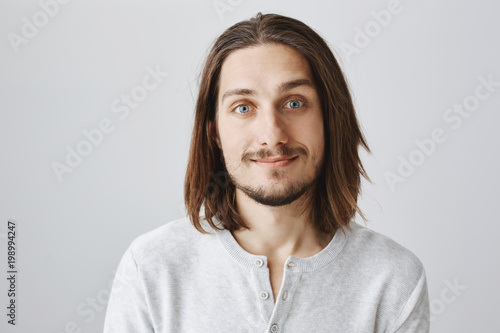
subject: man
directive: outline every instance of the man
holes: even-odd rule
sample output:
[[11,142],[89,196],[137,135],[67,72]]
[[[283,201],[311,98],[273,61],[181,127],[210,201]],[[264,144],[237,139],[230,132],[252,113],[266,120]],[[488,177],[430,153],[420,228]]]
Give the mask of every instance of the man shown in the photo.
[[[279,15],[258,13],[254,18],[236,24],[225,31],[215,42],[208,57],[202,74],[185,184],[185,199],[188,217],[173,221],[134,240],[121,260],[110,297],[104,332],[429,332],[429,303],[425,271],[419,259],[408,250],[390,239],[356,223],[353,219],[356,211],[364,218],[357,204],[361,175],[368,179],[357,152],[359,144],[370,151],[360,130],[346,81],[332,53],[323,39],[301,21]],[[199,215],[204,205],[204,216]]]

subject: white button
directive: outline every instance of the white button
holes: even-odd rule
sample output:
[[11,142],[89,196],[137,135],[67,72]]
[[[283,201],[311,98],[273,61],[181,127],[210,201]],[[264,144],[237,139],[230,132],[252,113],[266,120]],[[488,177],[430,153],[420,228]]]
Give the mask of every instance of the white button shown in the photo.
[[262,266],[264,262],[263,261],[263,260],[259,258],[255,260],[255,265],[260,267],[261,266]]
[[260,294],[260,298],[264,300],[268,298],[269,296],[269,294],[265,291],[261,291]]
[[277,324],[273,324],[270,329],[270,332],[274,333],[278,332],[278,326]]
[[288,266],[291,267],[295,266],[295,263],[294,262],[290,262],[289,261]]

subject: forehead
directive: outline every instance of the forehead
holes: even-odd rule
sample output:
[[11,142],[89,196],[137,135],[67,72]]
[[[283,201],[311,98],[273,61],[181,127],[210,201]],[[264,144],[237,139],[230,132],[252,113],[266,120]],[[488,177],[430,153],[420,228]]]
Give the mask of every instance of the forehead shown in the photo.
[[219,100],[226,90],[238,88],[243,89],[247,88],[257,90],[270,88],[288,80],[305,79],[313,80],[309,63],[305,57],[298,51],[291,47],[281,44],[266,44],[239,49],[230,53],[223,63],[221,70],[219,96]]

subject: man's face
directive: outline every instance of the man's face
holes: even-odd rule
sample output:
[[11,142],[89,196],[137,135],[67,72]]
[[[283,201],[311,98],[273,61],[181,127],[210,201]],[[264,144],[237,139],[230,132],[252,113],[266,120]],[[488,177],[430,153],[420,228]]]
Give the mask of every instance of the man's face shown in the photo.
[[[301,197],[314,183],[320,173],[324,154],[324,141],[323,118],[320,102],[309,64],[305,57],[293,48],[279,44],[263,45],[233,51],[225,60],[221,70],[217,117],[218,127],[218,138],[212,123],[211,131],[221,149],[227,171],[236,188],[261,204],[272,206],[286,205]],[[275,163],[266,163],[258,159],[291,159]]]

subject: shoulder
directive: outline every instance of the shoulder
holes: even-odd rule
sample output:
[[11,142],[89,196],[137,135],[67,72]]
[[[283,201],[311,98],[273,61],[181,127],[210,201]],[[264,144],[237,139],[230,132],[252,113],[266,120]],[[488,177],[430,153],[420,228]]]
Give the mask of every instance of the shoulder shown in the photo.
[[176,258],[185,258],[186,255],[196,252],[196,247],[201,245],[201,242],[207,239],[208,235],[200,233],[193,225],[187,217],[183,217],[166,223],[164,225],[140,235],[133,240],[129,247],[132,255],[137,262],[145,263],[165,260],[168,256],[172,261]]
[[[389,332],[394,332],[400,328],[406,327],[406,331],[421,332],[428,319],[429,304],[425,270],[421,261],[414,253],[394,240],[373,230],[359,224],[353,223],[350,231],[346,231],[348,238],[342,254],[343,266],[350,268],[349,276],[356,280],[355,287],[362,294],[371,297],[370,302],[378,304],[376,309],[381,311],[377,315],[380,325],[390,328]],[[418,325],[421,329],[415,330],[414,325]]]
[[349,234],[349,239],[346,245],[346,252],[351,257],[355,257],[357,262],[367,270],[371,269],[379,274],[387,274],[393,277],[398,276],[413,280],[415,282],[421,278],[424,273],[424,267],[420,259],[411,251],[402,245],[390,238],[384,235],[357,223],[351,225],[352,230]]
[[188,237],[191,233],[191,228],[195,228],[188,222],[190,221],[186,218],[181,218],[168,222],[154,229],[144,233],[138,236],[133,240],[132,245],[136,248],[140,248],[153,246],[159,242],[163,242],[168,239],[182,237]]

